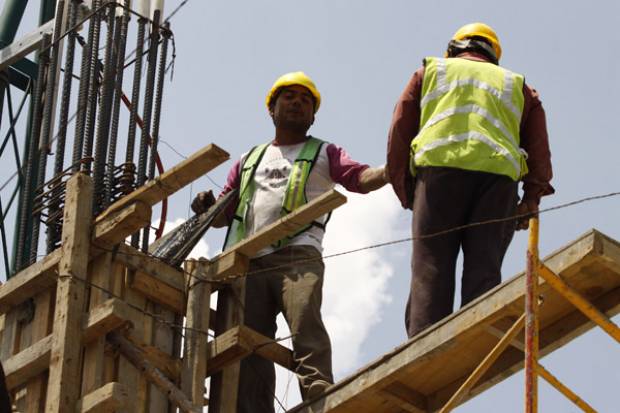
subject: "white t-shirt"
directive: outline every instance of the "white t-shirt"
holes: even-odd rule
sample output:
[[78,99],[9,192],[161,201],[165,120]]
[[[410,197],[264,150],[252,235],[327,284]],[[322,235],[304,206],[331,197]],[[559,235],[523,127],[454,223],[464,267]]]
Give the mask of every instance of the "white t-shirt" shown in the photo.
[[[250,236],[270,224],[281,218],[282,205],[290,173],[294,162],[305,143],[279,146],[269,145],[265,151],[256,169],[254,177],[256,188],[248,207],[246,218],[246,235]],[[327,152],[327,144],[323,144],[306,184],[305,191],[308,202],[336,186],[330,176],[330,167]],[[324,230],[316,226],[311,226],[309,229],[296,236],[290,241],[289,245],[307,245],[315,247],[318,251],[322,252],[322,241],[324,234]],[[274,247],[266,247],[255,256],[262,256],[274,251]],[[318,220],[321,224],[326,221],[327,215]],[[242,156],[241,165],[243,165],[248,153]]]

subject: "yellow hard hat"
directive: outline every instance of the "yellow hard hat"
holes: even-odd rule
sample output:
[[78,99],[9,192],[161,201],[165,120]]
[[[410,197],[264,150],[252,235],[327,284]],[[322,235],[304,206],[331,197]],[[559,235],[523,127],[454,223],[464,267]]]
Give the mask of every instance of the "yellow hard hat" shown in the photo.
[[500,59],[502,51],[497,34],[495,32],[491,27],[483,23],[478,22],[465,25],[458,29],[452,38],[452,40],[458,41],[473,37],[482,37],[490,42],[496,54],[498,60]]
[[276,80],[266,97],[266,104],[269,109],[272,100],[277,94],[277,92],[280,88],[295,85],[299,85],[308,89],[315,99],[314,112],[316,113],[320,106],[321,100],[321,96],[314,83],[304,72],[299,71],[297,72],[291,72],[283,75]]

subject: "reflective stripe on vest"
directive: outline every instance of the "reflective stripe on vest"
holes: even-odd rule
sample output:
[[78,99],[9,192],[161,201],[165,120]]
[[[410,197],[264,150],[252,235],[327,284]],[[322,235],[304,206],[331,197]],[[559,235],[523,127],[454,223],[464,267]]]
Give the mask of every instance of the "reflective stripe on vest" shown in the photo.
[[422,89],[420,131],[411,144],[412,153],[411,168],[414,174],[416,166],[443,166],[494,173],[508,176],[516,181],[527,173],[524,152],[519,146],[519,130],[524,101],[523,90],[524,80],[522,76],[490,63],[454,58],[442,59],[433,57],[425,59],[425,72]]
[[[255,172],[269,144],[267,143],[254,147],[248,155],[241,168],[240,192],[239,201],[232,223],[229,227],[224,246],[224,250],[244,239],[246,235],[246,216],[256,188],[254,178]],[[324,141],[310,136],[299,153],[292,166],[282,204],[281,217],[307,203],[305,188],[311,171],[319,154]],[[313,224],[309,224],[293,235],[277,242],[276,246],[280,247],[287,244],[294,236],[310,228]]]

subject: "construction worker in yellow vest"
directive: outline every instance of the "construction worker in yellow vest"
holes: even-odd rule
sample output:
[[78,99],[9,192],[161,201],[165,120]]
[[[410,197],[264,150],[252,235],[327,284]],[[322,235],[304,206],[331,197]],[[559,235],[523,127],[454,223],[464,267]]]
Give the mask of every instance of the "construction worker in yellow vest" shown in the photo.
[[[239,190],[238,202],[228,211],[227,222],[229,228],[224,247],[229,247],[332,188],[337,183],[354,192],[365,193],[378,189],[387,183],[384,168],[373,168],[352,160],[342,148],[307,134],[321,103],[321,96],[313,81],[302,72],[292,72],[278,78],[267,95],[266,104],[275,127],[275,136],[270,142],[255,146],[231,167],[227,182],[221,196],[235,189]],[[276,338],[276,316],[282,311],[291,331],[294,357],[299,366],[296,370],[303,400],[311,399],[324,391],[333,381],[330,340],[320,314],[324,267],[321,257],[323,236],[328,217],[324,217],[293,236],[282,240],[256,254],[250,262],[249,273],[254,274],[247,277],[243,324],[268,337]],[[241,361],[237,411],[243,413],[274,412],[275,371],[273,363],[255,354]],[[203,212],[213,201],[212,196],[205,192],[198,194],[192,205],[195,212]]]
[[[525,84],[523,75],[499,66],[502,51],[498,37],[492,28],[482,23],[471,23],[460,28],[451,39],[444,57],[428,57],[421,68],[415,72],[396,104],[389,133],[387,167],[390,181],[403,207],[413,210],[413,246],[411,290],[405,316],[408,335],[412,337],[425,328],[451,313],[454,303],[456,262],[459,251],[463,251],[461,305],[465,305],[501,282],[501,264],[515,230],[528,228],[526,219],[471,226],[475,223],[537,212],[541,197],[555,192],[550,184],[552,173],[545,114],[537,92]],[[518,181],[523,181],[523,196],[519,202]],[[447,231],[461,226],[469,226],[461,230]],[[445,231],[441,236],[423,237]]]

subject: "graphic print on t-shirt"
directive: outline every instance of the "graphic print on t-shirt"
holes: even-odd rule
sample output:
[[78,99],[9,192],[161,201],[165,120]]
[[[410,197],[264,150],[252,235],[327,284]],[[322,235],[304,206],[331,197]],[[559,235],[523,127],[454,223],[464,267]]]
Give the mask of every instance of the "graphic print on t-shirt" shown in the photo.
[[265,167],[264,171],[265,179],[265,183],[274,189],[279,188],[287,184],[289,171],[289,165],[284,165],[281,169]]

